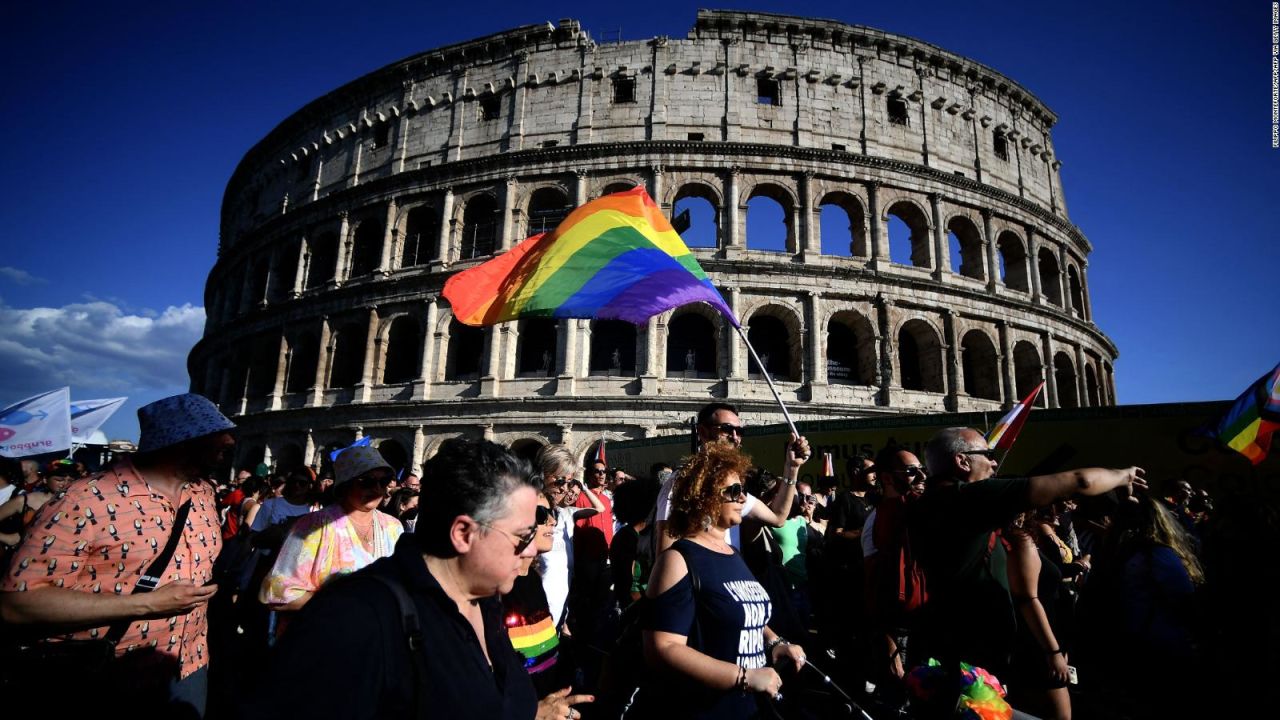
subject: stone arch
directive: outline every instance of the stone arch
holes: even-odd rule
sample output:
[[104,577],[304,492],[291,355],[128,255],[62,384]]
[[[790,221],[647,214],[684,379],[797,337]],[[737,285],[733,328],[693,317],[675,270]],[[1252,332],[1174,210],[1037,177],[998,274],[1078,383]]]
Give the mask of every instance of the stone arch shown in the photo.
[[479,192],[468,197],[462,211],[462,220],[460,248],[460,259],[465,260],[491,255],[495,250],[501,229],[500,205],[490,192]]
[[297,277],[298,267],[297,262],[300,250],[300,239],[294,238],[284,242],[278,250],[277,255],[277,271],[272,273],[268,283],[267,298],[269,302],[281,302],[291,297]]
[[968,215],[954,215],[947,222],[946,227],[951,249],[952,272],[962,276],[981,280],[985,280],[984,241],[977,224]]
[[929,213],[913,199],[903,197],[889,204],[881,219],[885,226],[891,262],[923,268],[931,268],[933,264],[933,255],[931,246]]
[[645,187],[644,180],[634,176],[623,176],[625,177],[602,178],[597,181],[596,189],[591,195],[592,198],[598,198],[607,195],[619,192],[624,192],[635,187]]
[[422,354],[422,336],[419,319],[409,314],[401,314],[388,320],[385,324],[384,356],[382,366],[382,384],[390,385],[413,381],[419,377]]
[[338,253],[338,235],[330,230],[308,238],[307,243],[307,266],[306,287],[309,289],[323,286],[335,278]]
[[612,320],[596,320],[591,325],[588,375],[636,376],[636,367],[637,327],[629,322]]
[[696,306],[687,306],[675,311],[667,322],[666,365],[667,377],[704,378],[718,378],[721,363],[718,350],[720,346],[720,331],[718,321],[709,316],[714,311]]
[[558,321],[550,318],[528,318],[518,321],[516,344],[516,377],[553,377],[557,370],[557,347]]
[[[714,187],[704,182],[688,182],[677,188],[672,196],[671,208],[673,222],[683,212],[688,211],[690,215],[690,224],[687,230],[680,234],[688,247],[720,247],[723,243],[720,214],[722,203],[719,191]],[[710,223],[705,222],[709,214]]]
[[278,366],[279,336],[261,335],[255,337],[250,341],[251,349],[249,353],[250,357],[246,387],[246,397],[252,399],[264,398],[273,391]]
[[1039,250],[1037,264],[1040,280],[1041,289],[1047,301],[1060,307],[1063,303],[1060,270],[1057,256],[1050,248],[1044,247]]
[[1097,407],[1102,405],[1097,377],[1093,363],[1087,363],[1085,367],[1085,382],[1087,402],[1088,406]]
[[[870,257],[870,252],[866,230],[866,215],[861,200],[848,192],[840,191],[831,191],[824,195],[818,203],[819,222],[818,223],[821,254],[828,255],[858,257]],[[840,225],[843,220],[847,225],[841,233]]]
[[[751,311],[742,321],[747,330],[747,336],[759,356],[762,363],[772,379],[789,382],[801,382],[803,375],[803,330],[801,320],[791,308],[775,304],[765,304]],[[748,378],[763,379],[760,368],[748,351]]]
[[304,332],[299,335],[289,342],[286,369],[286,393],[303,392],[314,386],[320,351],[318,336],[312,332]]
[[[793,253],[798,252],[795,217],[796,200],[790,190],[777,183],[758,183],[745,191],[745,224],[746,248],[751,249]],[[782,227],[780,235],[776,226],[770,226],[770,222],[778,222],[779,214]]]
[[277,445],[273,450],[272,454],[275,465],[275,472],[280,473],[286,473],[292,470],[300,468],[306,465],[302,446],[295,442],[287,441]]
[[534,189],[530,194],[526,210],[527,226],[522,236],[526,237],[554,230],[573,209],[569,193],[559,185],[545,185]]
[[400,441],[396,439],[389,438],[374,440],[373,444],[386,462],[395,470],[398,476],[403,470],[412,468],[413,462],[411,455]]
[[842,310],[833,314],[827,325],[826,357],[828,382],[832,384],[845,384],[871,386],[876,384],[877,355],[874,326],[868,318],[853,310]]
[[1075,408],[1080,406],[1078,397],[1075,364],[1069,354],[1065,352],[1057,352],[1054,356],[1054,375],[1057,391],[1059,408]]
[[921,318],[914,318],[902,323],[897,334],[897,354],[900,384],[903,389],[939,393],[945,392],[945,384],[942,345],[940,335],[931,324]]
[[363,372],[363,363],[367,338],[366,320],[348,322],[333,334],[329,349],[330,357],[327,388],[351,388],[361,381]]
[[1001,400],[1001,388],[999,359],[995,345],[987,333],[974,328],[964,335],[961,344],[963,386],[965,393],[971,397],[993,400]]
[[512,453],[521,458],[526,460],[532,465],[538,453],[547,443],[544,439],[535,435],[525,435],[525,436],[514,439],[508,443],[508,447]]
[[1068,264],[1068,279],[1070,306],[1071,313],[1079,317],[1084,317],[1084,305],[1082,284],[1080,274],[1074,265]]
[[385,233],[384,221],[370,217],[361,220],[355,227],[353,234],[350,263],[348,277],[353,279],[370,275],[379,269],[383,242]]
[[1000,265],[1000,276],[1004,284],[1008,289],[1023,292],[1029,292],[1027,260],[1027,253],[1022,238],[1013,232],[1006,229],[997,236],[997,248]]
[[480,378],[484,353],[485,337],[483,328],[466,325],[451,316],[443,321],[447,323],[443,343],[446,348],[443,369],[443,381],[474,381]]
[[408,209],[405,218],[403,238],[401,242],[399,265],[402,268],[414,267],[429,263],[439,255],[438,247],[441,225],[440,211],[434,206],[429,204],[421,204]]
[[[1033,343],[1023,340],[1015,343],[1013,350],[1014,377],[1015,383],[1015,394],[1018,401],[1026,397],[1036,386],[1044,380],[1044,366],[1039,352]],[[1046,393],[1042,391],[1037,398],[1034,404],[1041,407],[1047,407]]]

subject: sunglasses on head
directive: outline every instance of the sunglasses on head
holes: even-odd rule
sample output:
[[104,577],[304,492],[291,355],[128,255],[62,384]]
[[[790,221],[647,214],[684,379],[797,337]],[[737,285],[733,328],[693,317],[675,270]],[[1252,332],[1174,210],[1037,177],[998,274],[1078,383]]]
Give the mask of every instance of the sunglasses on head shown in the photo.
[[997,451],[993,449],[975,449],[971,450],[962,451],[958,454],[971,455],[980,455],[990,460],[996,460]]
[[739,482],[726,486],[720,490],[723,498],[727,501],[735,502],[745,498],[745,488],[743,484]]
[[558,516],[548,507],[536,505],[535,524],[539,526],[549,524],[554,525],[558,524]]

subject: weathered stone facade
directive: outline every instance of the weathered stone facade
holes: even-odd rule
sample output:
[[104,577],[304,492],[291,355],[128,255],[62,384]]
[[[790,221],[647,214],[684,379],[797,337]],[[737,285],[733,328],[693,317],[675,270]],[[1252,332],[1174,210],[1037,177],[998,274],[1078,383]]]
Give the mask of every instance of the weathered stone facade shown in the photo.
[[[597,45],[573,22],[524,27],[414,56],[341,87],[289,117],[245,156],[228,185],[223,205],[220,251],[206,288],[207,331],[188,359],[193,389],[217,399],[243,426],[242,460],[316,461],[322,449],[372,434],[388,453],[417,464],[445,438],[464,433],[530,448],[533,443],[565,442],[584,452],[602,434],[618,440],[678,432],[697,407],[715,397],[739,403],[751,423],[779,422],[782,417],[740,340],[709,307],[692,306],[658,316],[636,331],[591,321],[522,322],[477,331],[457,325],[440,294],[445,278],[558,221],[570,206],[639,183],[667,210],[698,197],[715,209],[716,243],[694,252],[743,322],[775,351],[768,365],[796,419],[1006,408],[1043,378],[1049,406],[1114,405],[1114,344],[1092,323],[1086,272],[1090,243],[1067,218],[1050,130],[1057,117],[1019,85],[988,68],[914,39],[827,21],[755,13],[700,11],[689,37]],[[746,226],[747,204],[763,196],[781,205],[786,228],[785,251],[754,248]],[[823,255],[821,213],[835,206],[849,217],[848,250]],[[910,228],[910,265],[890,262],[890,217]]]

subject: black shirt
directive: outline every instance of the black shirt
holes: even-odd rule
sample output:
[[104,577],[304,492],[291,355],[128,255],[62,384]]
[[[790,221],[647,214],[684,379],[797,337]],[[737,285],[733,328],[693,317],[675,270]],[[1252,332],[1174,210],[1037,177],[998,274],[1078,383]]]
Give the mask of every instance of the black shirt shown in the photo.
[[415,674],[398,604],[388,588],[365,576],[376,574],[399,580],[415,603],[422,628],[426,677],[422,692],[426,711],[422,717],[445,718],[464,717],[529,720],[535,717],[537,701],[529,678],[503,627],[501,602],[496,596],[480,600],[487,651],[494,665],[490,668],[473,628],[429,571],[413,536],[407,533],[399,541],[393,555],[323,587],[298,615],[276,647],[264,686],[245,704],[243,718],[288,718],[416,718]]
[[827,537],[830,541],[827,546],[829,555],[833,555],[832,559],[841,562],[859,561],[862,557],[861,541],[846,539],[835,534],[837,530],[861,532],[874,506],[867,497],[859,496],[847,491],[841,491],[834,499],[829,510]]

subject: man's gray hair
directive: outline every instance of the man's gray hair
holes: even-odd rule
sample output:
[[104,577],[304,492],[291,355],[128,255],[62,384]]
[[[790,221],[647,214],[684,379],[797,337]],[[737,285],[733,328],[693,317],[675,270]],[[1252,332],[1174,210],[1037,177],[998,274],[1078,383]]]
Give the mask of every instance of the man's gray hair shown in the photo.
[[576,476],[579,469],[578,463],[572,451],[566,446],[562,444],[552,444],[541,447],[535,459],[535,469],[541,472],[544,482],[548,479],[554,478],[557,472],[563,469],[570,476]]
[[956,454],[973,448],[971,443],[963,437],[966,432],[976,432],[972,428],[962,427],[949,427],[937,432],[928,443],[925,450],[925,462],[929,477],[942,476],[950,476],[954,474],[952,459]]

